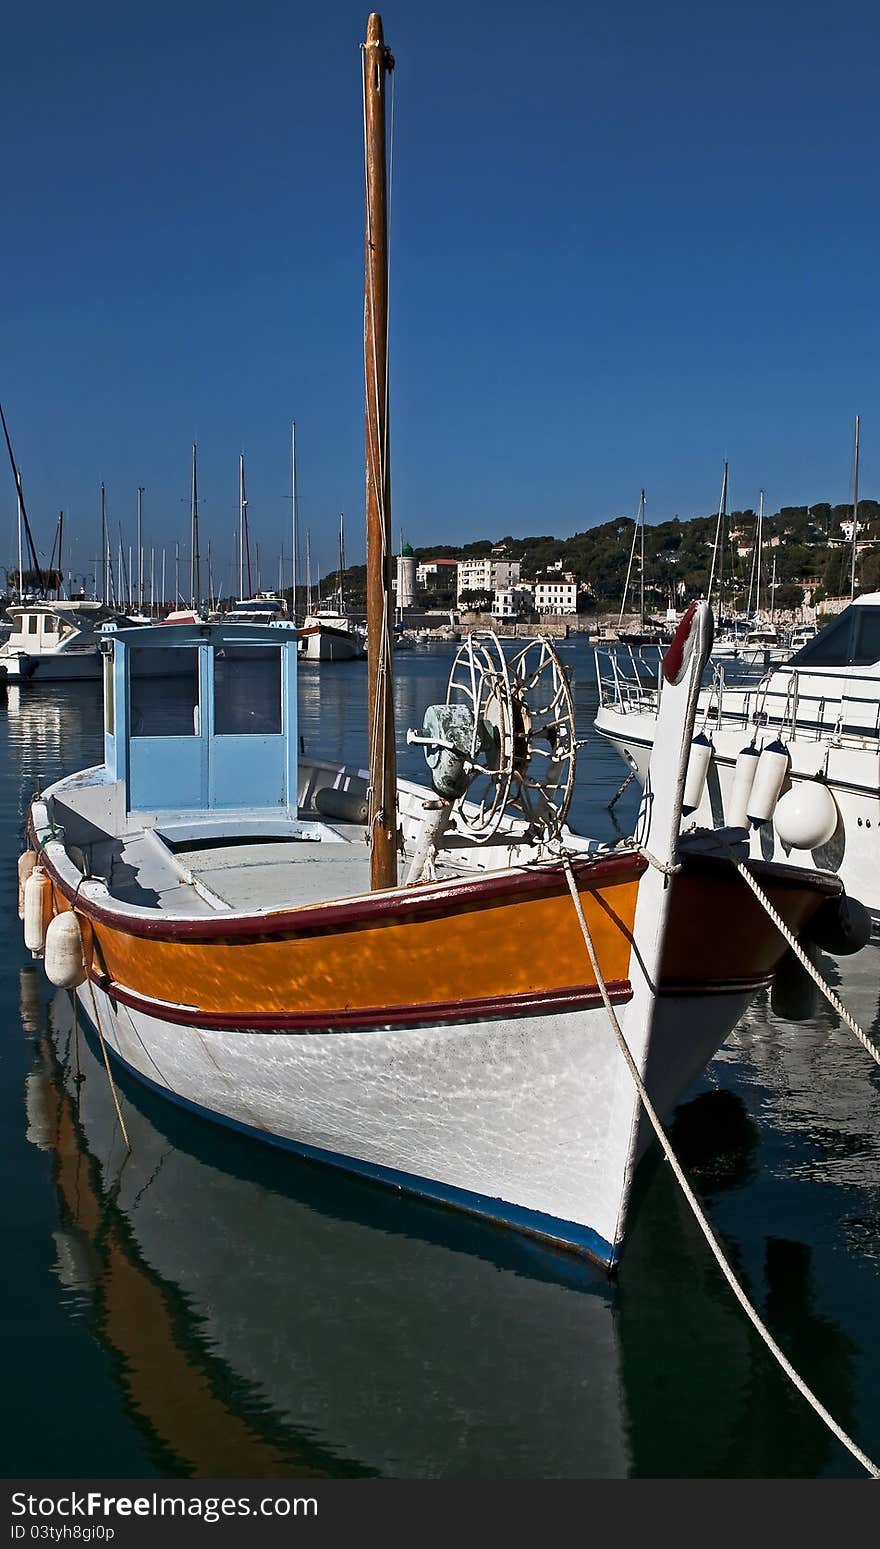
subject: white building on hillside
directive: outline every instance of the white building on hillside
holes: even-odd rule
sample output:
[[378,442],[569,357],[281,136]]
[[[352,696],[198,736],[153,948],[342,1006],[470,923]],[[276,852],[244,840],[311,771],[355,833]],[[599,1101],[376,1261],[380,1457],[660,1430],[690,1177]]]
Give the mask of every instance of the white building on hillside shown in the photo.
[[418,586],[435,588],[441,585],[452,587],[456,585],[456,575],[458,567],[458,560],[446,558],[436,558],[422,561],[418,564],[416,570],[416,581]]
[[499,590],[506,589],[519,582],[521,569],[519,561],[503,561],[488,557],[472,560],[460,560],[458,566],[458,584],[457,595],[459,602],[464,592],[485,592],[494,593]]
[[495,590],[492,610],[493,618],[501,620],[513,620],[533,607],[533,589],[531,584],[522,582],[513,587]]
[[572,582],[557,582],[536,582],[534,590],[534,605],[537,613],[560,614],[575,614],[577,610],[577,584]]

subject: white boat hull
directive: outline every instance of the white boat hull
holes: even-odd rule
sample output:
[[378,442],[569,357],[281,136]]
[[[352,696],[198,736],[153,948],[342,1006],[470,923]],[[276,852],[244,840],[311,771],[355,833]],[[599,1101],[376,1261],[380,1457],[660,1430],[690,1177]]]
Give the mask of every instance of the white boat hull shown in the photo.
[[[294,1152],[497,1221],[591,1255],[610,1268],[617,1260],[633,1167],[650,1139],[629,1071],[615,1042],[604,1008],[443,1026],[380,1027],[352,1031],[208,1030],[167,1022],[120,1004],[94,986],[101,1030],[112,1053],[139,1079],[188,1108]],[[630,1046],[647,1072],[652,1095],[660,1110],[668,1113],[739,1018],[752,991],[713,995],[710,1016],[703,996],[660,996],[644,1029],[640,996],[619,1010]],[[78,991],[85,1013],[94,1021],[92,990],[86,985]]]
[[364,652],[358,639],[344,631],[318,626],[301,633],[298,654],[300,660],[308,662],[326,662],[351,660],[363,657]]
[[52,682],[95,681],[100,678],[102,670],[102,660],[98,650],[85,650],[77,651],[37,654],[11,654],[0,660],[0,664],[9,683],[32,682]]

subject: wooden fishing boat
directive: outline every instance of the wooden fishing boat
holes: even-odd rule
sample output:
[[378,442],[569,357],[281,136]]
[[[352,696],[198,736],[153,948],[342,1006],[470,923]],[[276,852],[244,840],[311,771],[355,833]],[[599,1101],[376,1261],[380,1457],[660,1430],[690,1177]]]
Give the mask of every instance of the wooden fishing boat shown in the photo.
[[[657,738],[635,836],[614,849],[573,833],[566,820],[576,773],[577,742],[570,682],[549,641],[519,643],[510,657],[492,637],[463,641],[453,663],[446,703],[428,708],[421,733],[432,784],[397,780],[393,715],[384,170],[384,77],[390,64],[378,16],[371,16],[363,59],[367,137],[366,329],[370,769],[328,766],[298,758],[295,634],[272,627],[201,623],[118,633],[105,644],[105,757],[102,765],[55,782],[30,807],[30,851],[22,860],[24,936],[56,984],[74,987],[107,1052],[168,1099],[276,1145],[507,1224],[615,1265],[621,1253],[634,1167],[651,1134],[613,1020],[658,1110],[668,1112],[780,964],[787,944],[731,863],[737,835],[707,833],[679,840],[681,810],[701,674],[711,646],[712,616],[705,603],[688,610],[664,659]],[[843,894],[838,878],[754,860],[750,869],[790,930],[799,936]],[[159,694],[140,657],[158,648],[180,652],[179,695]]]

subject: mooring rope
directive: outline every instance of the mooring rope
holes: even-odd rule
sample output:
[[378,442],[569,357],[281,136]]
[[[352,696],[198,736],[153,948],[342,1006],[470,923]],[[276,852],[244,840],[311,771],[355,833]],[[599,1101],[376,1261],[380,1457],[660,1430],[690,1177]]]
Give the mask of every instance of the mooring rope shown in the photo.
[[569,858],[565,857],[562,863],[594,976],[613,1032],[633,1079],[640,1099],[666,1157],[718,1265],[740,1304],[769,1350],[794,1385],[826,1425],[858,1461],[873,1479],[880,1479],[880,1469],[847,1434],[795,1370],[775,1340],[736,1278],[694,1193],[677,1159],[629,1049],[606,987]]
[[110,1065],[93,983],[90,976],[88,981],[94,1013],[95,1023],[112,1097],[121,1131],[128,1151],[131,1152],[131,1145],[123,1117]]

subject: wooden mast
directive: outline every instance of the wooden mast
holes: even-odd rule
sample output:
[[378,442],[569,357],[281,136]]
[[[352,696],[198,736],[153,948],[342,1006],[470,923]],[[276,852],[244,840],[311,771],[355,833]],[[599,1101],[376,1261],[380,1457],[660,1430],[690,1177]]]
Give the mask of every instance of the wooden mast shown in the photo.
[[369,827],[371,842],[371,886],[374,890],[397,886],[396,754],[393,700],[391,614],[391,553],[392,547],[388,413],[388,281],[385,92],[386,76],[393,67],[393,59],[385,44],[380,15],[371,13],[362,52],[365,149],[365,289],[364,334],[366,441],[367,611],[370,759]]

